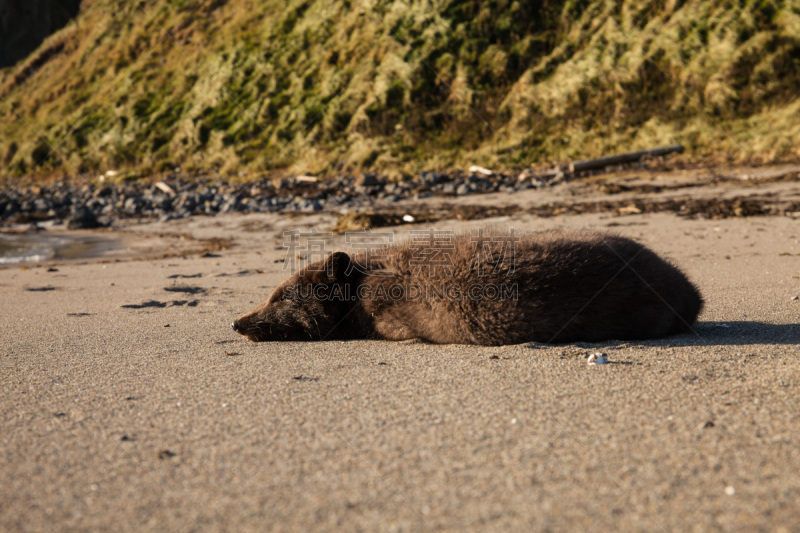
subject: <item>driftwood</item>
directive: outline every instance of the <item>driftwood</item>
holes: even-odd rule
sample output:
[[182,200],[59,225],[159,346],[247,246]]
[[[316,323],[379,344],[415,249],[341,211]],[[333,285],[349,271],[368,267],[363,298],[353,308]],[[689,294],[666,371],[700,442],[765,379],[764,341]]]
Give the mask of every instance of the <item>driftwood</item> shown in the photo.
[[607,166],[628,163],[636,162],[646,157],[654,157],[663,156],[672,153],[682,153],[684,149],[682,145],[672,145],[674,146],[663,147],[647,150],[616,155],[599,158],[597,159],[583,160],[570,163],[569,168],[569,173],[575,173],[590,170],[603,168]]
[[563,169],[559,167],[553,167],[555,168],[541,169],[537,169],[529,168],[522,171],[518,176],[518,182],[522,182],[529,180],[537,187],[551,186],[561,182],[565,179],[565,174]]
[[155,183],[155,187],[157,188],[163,192],[171,196],[175,196],[176,193],[174,189],[164,182],[163,181],[159,181]]
[[491,170],[484,167],[479,166],[475,165],[469,166],[468,172],[472,174],[480,174],[486,176],[490,176],[494,175],[494,171]]

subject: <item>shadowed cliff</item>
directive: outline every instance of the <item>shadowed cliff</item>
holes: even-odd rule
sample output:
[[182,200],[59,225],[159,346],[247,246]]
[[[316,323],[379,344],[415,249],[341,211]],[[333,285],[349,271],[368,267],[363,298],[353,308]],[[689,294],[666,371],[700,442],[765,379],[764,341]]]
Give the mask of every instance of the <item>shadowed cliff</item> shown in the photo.
[[80,0],[0,0],[0,68],[12,66],[32,52],[43,42],[46,37],[66,25],[68,21],[77,15],[80,9]]

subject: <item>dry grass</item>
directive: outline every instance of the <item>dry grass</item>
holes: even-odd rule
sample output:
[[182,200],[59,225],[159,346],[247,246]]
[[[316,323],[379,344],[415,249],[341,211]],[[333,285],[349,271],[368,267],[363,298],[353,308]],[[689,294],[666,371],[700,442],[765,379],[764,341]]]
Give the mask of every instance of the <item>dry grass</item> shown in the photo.
[[100,0],[85,4],[82,14],[19,65],[0,72],[0,160],[4,175],[89,174],[113,168],[148,173],[175,167],[252,175],[269,171],[325,173],[369,167],[396,172],[474,164],[513,167],[675,143],[686,144],[691,156],[766,161],[800,156],[800,100],[800,8],[793,2],[763,1],[728,2],[663,0],[626,2],[566,0],[529,8],[528,3],[507,1],[249,0],[163,0],[143,4]]

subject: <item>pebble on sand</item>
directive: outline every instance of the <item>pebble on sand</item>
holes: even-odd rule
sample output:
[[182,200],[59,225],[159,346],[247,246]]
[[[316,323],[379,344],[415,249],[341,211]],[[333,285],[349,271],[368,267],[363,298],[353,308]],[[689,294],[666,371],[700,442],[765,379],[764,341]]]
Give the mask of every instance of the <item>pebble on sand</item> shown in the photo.
[[595,365],[604,364],[608,362],[608,358],[606,354],[601,352],[597,352],[590,355],[587,359],[587,365]]

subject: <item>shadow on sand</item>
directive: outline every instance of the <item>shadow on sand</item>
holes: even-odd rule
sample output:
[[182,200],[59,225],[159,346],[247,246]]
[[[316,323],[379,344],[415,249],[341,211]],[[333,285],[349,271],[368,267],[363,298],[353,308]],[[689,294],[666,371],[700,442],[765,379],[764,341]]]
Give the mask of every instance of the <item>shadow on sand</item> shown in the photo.
[[732,321],[730,322],[701,322],[695,325],[695,333],[686,334],[674,337],[677,345],[747,345],[770,344],[787,344],[795,345],[800,344],[800,324],[772,324],[754,321]]
[[[585,342],[567,343],[571,345],[593,348],[635,344],[645,346],[715,346],[738,345],[795,345],[800,344],[800,324],[772,324],[754,321],[742,321],[712,322],[700,322],[694,325],[694,332],[657,339],[624,341],[610,341],[593,343]],[[536,343],[530,343],[529,348],[541,348],[549,345]]]

